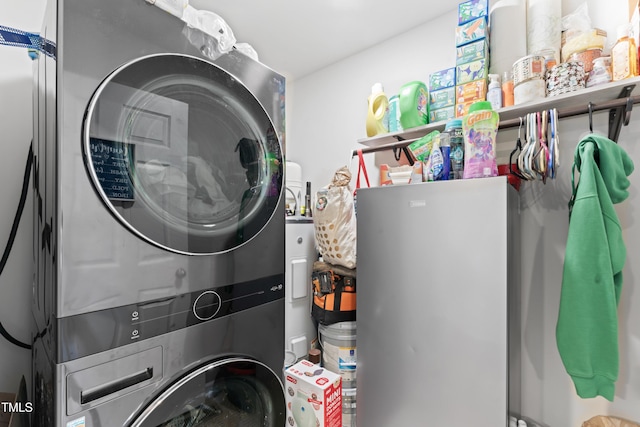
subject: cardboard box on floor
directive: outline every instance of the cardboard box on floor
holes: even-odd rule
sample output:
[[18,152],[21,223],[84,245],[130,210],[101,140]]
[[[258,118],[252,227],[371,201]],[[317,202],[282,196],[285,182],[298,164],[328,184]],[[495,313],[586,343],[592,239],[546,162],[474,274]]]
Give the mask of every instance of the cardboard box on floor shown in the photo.
[[285,384],[287,407],[287,427],[342,427],[342,380],[341,376],[306,360],[302,360],[286,370],[286,380]]

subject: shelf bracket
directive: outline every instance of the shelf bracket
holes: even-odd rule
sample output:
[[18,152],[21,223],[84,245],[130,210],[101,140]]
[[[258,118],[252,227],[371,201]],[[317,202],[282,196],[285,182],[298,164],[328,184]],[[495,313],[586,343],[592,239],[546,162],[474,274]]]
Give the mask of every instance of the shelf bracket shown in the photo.
[[613,141],[617,142],[622,125],[628,125],[633,104],[630,96],[636,84],[624,86],[617,99],[623,98],[627,98],[627,103],[622,106],[614,108],[609,111],[609,121],[608,138]]
[[[401,158],[401,151],[404,152],[405,156],[412,167],[414,163],[413,158],[410,154],[408,149],[407,146],[403,146],[400,150],[398,147],[394,147],[393,150],[395,160],[399,162]],[[395,138],[399,141],[403,141],[406,139],[396,134]]]

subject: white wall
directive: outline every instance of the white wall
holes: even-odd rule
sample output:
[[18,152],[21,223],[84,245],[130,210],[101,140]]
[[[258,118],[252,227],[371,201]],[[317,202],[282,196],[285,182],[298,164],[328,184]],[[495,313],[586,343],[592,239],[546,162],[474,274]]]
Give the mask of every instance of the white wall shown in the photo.
[[[368,96],[374,83],[382,82],[386,93],[390,96],[397,93],[403,84],[415,80],[426,81],[430,72],[451,67],[455,64],[455,48],[441,49],[442,46],[454,46],[453,22],[457,22],[456,15],[453,11],[428,24],[408,31],[373,48],[369,49],[288,85],[287,101],[296,107],[288,110],[287,160],[296,162],[302,166],[303,180],[312,182],[312,188],[317,189],[330,183],[335,171],[341,166],[349,163],[351,150],[358,148],[357,140],[366,137],[365,126]],[[378,176],[374,166],[373,156],[366,156],[371,180],[377,182]],[[355,159],[351,168],[354,176],[357,170],[357,163]],[[354,177],[351,185],[356,185]]]
[[[632,264],[640,253],[640,226],[634,218],[640,205],[640,149],[636,146],[640,135],[640,113],[634,112],[632,125],[622,131],[620,141],[635,161],[639,169],[633,176],[631,198],[617,208],[623,224],[628,253],[620,312],[620,378],[614,404],[600,398],[583,400],[577,398],[560,362],[555,345],[555,325],[559,300],[560,278],[567,228],[566,204],[570,191],[569,181],[570,159],[574,146],[587,129],[585,117],[561,122],[563,162],[559,179],[546,184],[526,183],[521,190],[523,233],[523,406],[525,414],[552,427],[580,426],[581,422],[595,414],[616,414],[640,421],[640,312],[639,267]],[[396,93],[403,83],[413,80],[425,80],[430,72],[451,66],[454,62],[453,31],[456,13],[452,12],[429,23],[302,79],[288,84],[288,129],[287,158],[303,165],[303,179],[312,181],[314,188],[327,184],[338,167],[348,162],[350,151],[357,147],[356,140],[365,137],[366,100],[373,82],[382,81],[388,94]],[[19,198],[21,180],[31,134],[31,62],[23,48],[0,47],[0,126],[3,154],[0,158],[0,198],[0,248],[6,242]],[[20,340],[29,341],[31,282],[31,237],[29,200],[12,255],[0,281],[0,322]],[[0,391],[14,391],[21,375],[30,376],[30,353],[0,340]],[[38,32],[44,9],[45,0],[25,0],[2,7],[1,25]],[[626,16],[626,0],[603,2],[589,0],[593,24],[613,33],[619,20]],[[563,0],[563,12],[567,13],[580,4],[580,0]],[[515,132],[501,132],[500,139],[503,146],[514,140]],[[372,182],[378,181],[372,155],[367,155]],[[606,114],[600,114],[595,128],[606,130]]]
[[[614,402],[610,403],[601,397],[585,400],[578,398],[559,358],[555,341],[555,329],[559,304],[562,268],[568,225],[567,203],[571,193],[570,174],[573,152],[578,140],[588,132],[587,117],[566,119],[561,122],[561,164],[559,176],[545,185],[541,183],[526,183],[521,187],[522,229],[522,283],[523,415],[551,427],[578,427],[590,417],[602,414],[622,416],[640,422],[640,287],[640,266],[633,261],[640,255],[640,224],[633,218],[640,205],[640,150],[637,146],[640,133],[640,113],[635,113],[630,126],[622,130],[619,140],[635,161],[638,169],[631,177],[632,185],[630,199],[617,207],[623,226],[628,253],[624,276],[624,286],[619,310],[620,332],[620,373]],[[329,183],[335,170],[349,161],[349,152],[358,147],[357,140],[365,137],[366,100],[372,84],[380,80],[389,96],[396,93],[402,84],[412,80],[426,81],[430,72],[453,66],[455,11],[433,21],[290,84],[288,101],[296,107],[288,112],[287,159],[302,164],[303,180],[310,180],[316,189]],[[588,0],[593,25],[615,35],[616,26],[627,17],[627,0],[604,1]],[[516,130],[501,132],[499,138],[500,152],[510,151],[516,140]],[[596,114],[595,129],[607,134],[607,113]],[[379,179],[374,164],[374,155],[365,155],[373,183]],[[581,0],[564,0],[563,15],[571,12],[580,4]],[[351,169],[355,174],[357,163],[354,159]]]
[[[2,152],[0,159],[0,197],[0,250],[4,250],[19,200],[23,175],[32,134],[31,108],[32,62],[25,49],[6,46],[0,46],[0,104],[0,129]],[[0,278],[0,322],[16,338],[25,343],[30,343],[31,311],[32,243],[31,219],[32,205],[30,192],[12,252],[5,269]],[[19,384],[20,378],[24,374],[30,384],[31,352],[12,345],[0,337],[0,391],[16,392]],[[44,0],[26,0],[1,7],[2,11],[0,25],[35,33],[39,32],[44,13]]]

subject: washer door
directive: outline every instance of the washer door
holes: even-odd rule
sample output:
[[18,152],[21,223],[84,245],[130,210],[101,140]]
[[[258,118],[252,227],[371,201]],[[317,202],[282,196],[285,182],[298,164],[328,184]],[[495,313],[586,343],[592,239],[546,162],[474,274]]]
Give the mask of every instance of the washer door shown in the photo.
[[147,404],[143,411],[128,424],[131,427],[203,427],[207,426],[230,427],[281,427],[285,425],[286,413],[286,405],[282,386],[276,374],[263,364],[249,359],[229,359],[208,364],[195,370],[183,377]]
[[86,165],[95,189],[114,216],[138,236],[162,248],[184,254],[209,254],[227,251],[245,243],[259,233],[274,215],[282,190],[282,157],[280,144],[272,123],[261,104],[241,82],[215,64],[193,57],[173,53],[144,57],[124,65],[112,73],[98,88],[89,105],[84,121],[83,146]]

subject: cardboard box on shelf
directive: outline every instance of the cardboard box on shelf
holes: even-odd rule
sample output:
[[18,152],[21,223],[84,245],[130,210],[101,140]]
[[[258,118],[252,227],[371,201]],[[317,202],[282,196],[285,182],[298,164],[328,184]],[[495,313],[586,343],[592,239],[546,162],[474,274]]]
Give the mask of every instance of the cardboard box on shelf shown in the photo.
[[481,80],[476,80],[460,85],[456,85],[456,104],[460,104],[473,101],[482,100],[486,100],[487,83],[486,79],[479,79]]
[[468,102],[456,104],[456,118],[460,118],[465,116],[468,114],[470,106],[477,101],[471,101],[469,102]]
[[486,39],[482,39],[456,48],[456,65],[458,65],[474,61],[476,60],[489,58],[489,47],[488,43]]
[[455,106],[447,107],[439,109],[430,110],[430,123],[433,123],[441,121],[446,121],[455,118]]
[[455,86],[456,82],[456,69],[457,68],[453,67],[438,71],[437,71],[429,75],[429,91],[433,91],[440,90],[446,88]]
[[456,98],[456,92],[454,87],[453,87],[432,91],[429,92],[429,110],[434,110],[442,108],[454,106]]
[[473,62],[458,65],[456,68],[456,85],[461,85],[475,80],[486,79],[488,72],[488,59],[481,59]]
[[458,26],[456,28],[456,35],[455,39],[456,43],[456,48],[478,40],[488,38],[488,27],[486,17],[482,17]]
[[469,0],[458,4],[458,24],[461,25],[468,22],[478,18],[483,17],[487,18],[489,14],[489,0]]
[[287,426],[296,427],[342,427],[342,377],[338,374],[327,370],[306,360],[302,360],[289,368],[285,372],[285,390],[287,405]]

